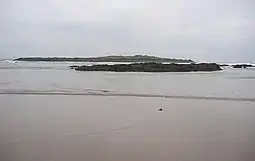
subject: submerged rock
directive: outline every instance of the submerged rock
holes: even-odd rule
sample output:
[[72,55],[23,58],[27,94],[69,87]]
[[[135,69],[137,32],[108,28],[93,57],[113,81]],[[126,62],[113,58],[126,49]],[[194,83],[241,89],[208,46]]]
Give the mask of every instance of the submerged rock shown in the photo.
[[105,65],[101,65],[85,66],[87,65],[76,67],[77,68],[73,68],[78,71],[103,71],[122,72],[183,72],[202,71],[217,71],[222,70],[219,65],[218,65],[214,63],[210,63],[190,64],[177,64],[171,63],[173,64],[152,63],[135,63],[133,64],[125,64]]

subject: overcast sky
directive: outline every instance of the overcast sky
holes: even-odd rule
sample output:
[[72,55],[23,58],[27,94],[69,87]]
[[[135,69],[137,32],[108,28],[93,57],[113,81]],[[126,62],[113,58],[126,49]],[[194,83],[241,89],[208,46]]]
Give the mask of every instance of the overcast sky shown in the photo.
[[242,62],[255,62],[255,0],[0,0],[0,57],[10,58],[24,56],[95,56],[106,55],[107,53],[118,54],[146,53],[161,56],[177,58],[189,58],[201,61]]

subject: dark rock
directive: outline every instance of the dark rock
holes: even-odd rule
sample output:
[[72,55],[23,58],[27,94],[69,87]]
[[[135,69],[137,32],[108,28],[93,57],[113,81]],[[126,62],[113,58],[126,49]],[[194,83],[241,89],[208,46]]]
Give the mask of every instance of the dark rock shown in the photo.
[[205,63],[195,64],[170,64],[152,63],[137,63],[133,64],[125,64],[105,65],[100,65],[86,66],[86,65],[75,68],[75,70],[80,71],[104,71],[123,72],[178,72],[207,71],[216,71],[223,70],[217,64],[213,63],[209,64]]
[[233,68],[244,68],[251,67],[255,67],[255,66],[248,64],[239,64],[235,65],[232,65]]
[[70,66],[69,67],[69,68],[74,69],[78,68],[80,66],[74,65]]
[[226,64],[219,64],[220,67],[228,67],[230,65]]
[[161,108],[157,109],[160,111],[163,111],[163,109]]

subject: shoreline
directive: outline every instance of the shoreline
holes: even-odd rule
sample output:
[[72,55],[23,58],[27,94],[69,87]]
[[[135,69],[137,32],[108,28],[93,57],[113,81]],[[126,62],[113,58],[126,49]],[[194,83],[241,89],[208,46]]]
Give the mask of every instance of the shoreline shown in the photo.
[[255,98],[245,98],[225,97],[205,96],[196,96],[180,95],[176,95],[156,94],[148,94],[128,93],[111,93],[110,91],[96,92],[57,92],[37,91],[14,91],[10,90],[8,91],[0,92],[0,96],[3,95],[28,95],[33,96],[31,95],[40,96],[93,96],[112,97],[121,97],[148,98],[156,98],[175,99],[194,100],[207,100],[224,101],[228,101],[247,102],[255,102]]

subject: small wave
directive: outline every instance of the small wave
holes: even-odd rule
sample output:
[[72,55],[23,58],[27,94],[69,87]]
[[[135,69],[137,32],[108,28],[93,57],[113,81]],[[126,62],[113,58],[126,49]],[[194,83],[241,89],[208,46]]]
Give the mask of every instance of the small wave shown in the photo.
[[1,143],[4,145],[9,145],[21,143],[21,140],[8,140],[10,141],[5,141]]
[[110,132],[118,132],[127,130],[132,128],[133,127],[132,125],[128,125],[128,126],[119,127],[103,131],[99,132],[95,132],[85,133],[74,132],[66,134],[68,137],[89,137],[98,135],[102,135]]
[[4,60],[0,60],[0,62],[5,63],[16,63],[17,61],[6,59]]
[[0,85],[7,85],[15,83],[16,82],[0,82]]
[[110,130],[111,132],[122,131],[129,129],[133,128],[132,127],[130,124],[129,126],[125,126],[117,128],[111,129]]
[[229,79],[242,79],[251,80],[255,79],[255,76],[250,76],[252,77],[229,77]]
[[23,69],[27,70],[25,69],[36,70],[69,70],[69,68],[67,67],[40,67],[32,66],[34,67],[19,66],[0,66],[0,69],[4,70],[13,69],[17,69],[21,70]]
[[175,95],[167,95],[147,94],[143,94],[125,93],[121,93],[101,92],[74,92],[59,90],[60,91],[53,90],[55,91],[48,91],[28,90],[1,90],[0,93],[0,95],[50,95],[52,96],[57,95],[61,95],[66,96],[64,95],[75,96],[106,96],[125,97],[135,97],[154,98],[158,98],[175,99],[179,99],[198,100],[209,100],[228,101],[243,101],[255,102],[255,98],[245,98],[225,97],[221,97],[201,96],[195,96]]
[[87,137],[91,136],[100,135],[104,133],[102,132],[92,132],[90,133],[68,133],[67,136],[72,137],[86,137],[87,135]]

